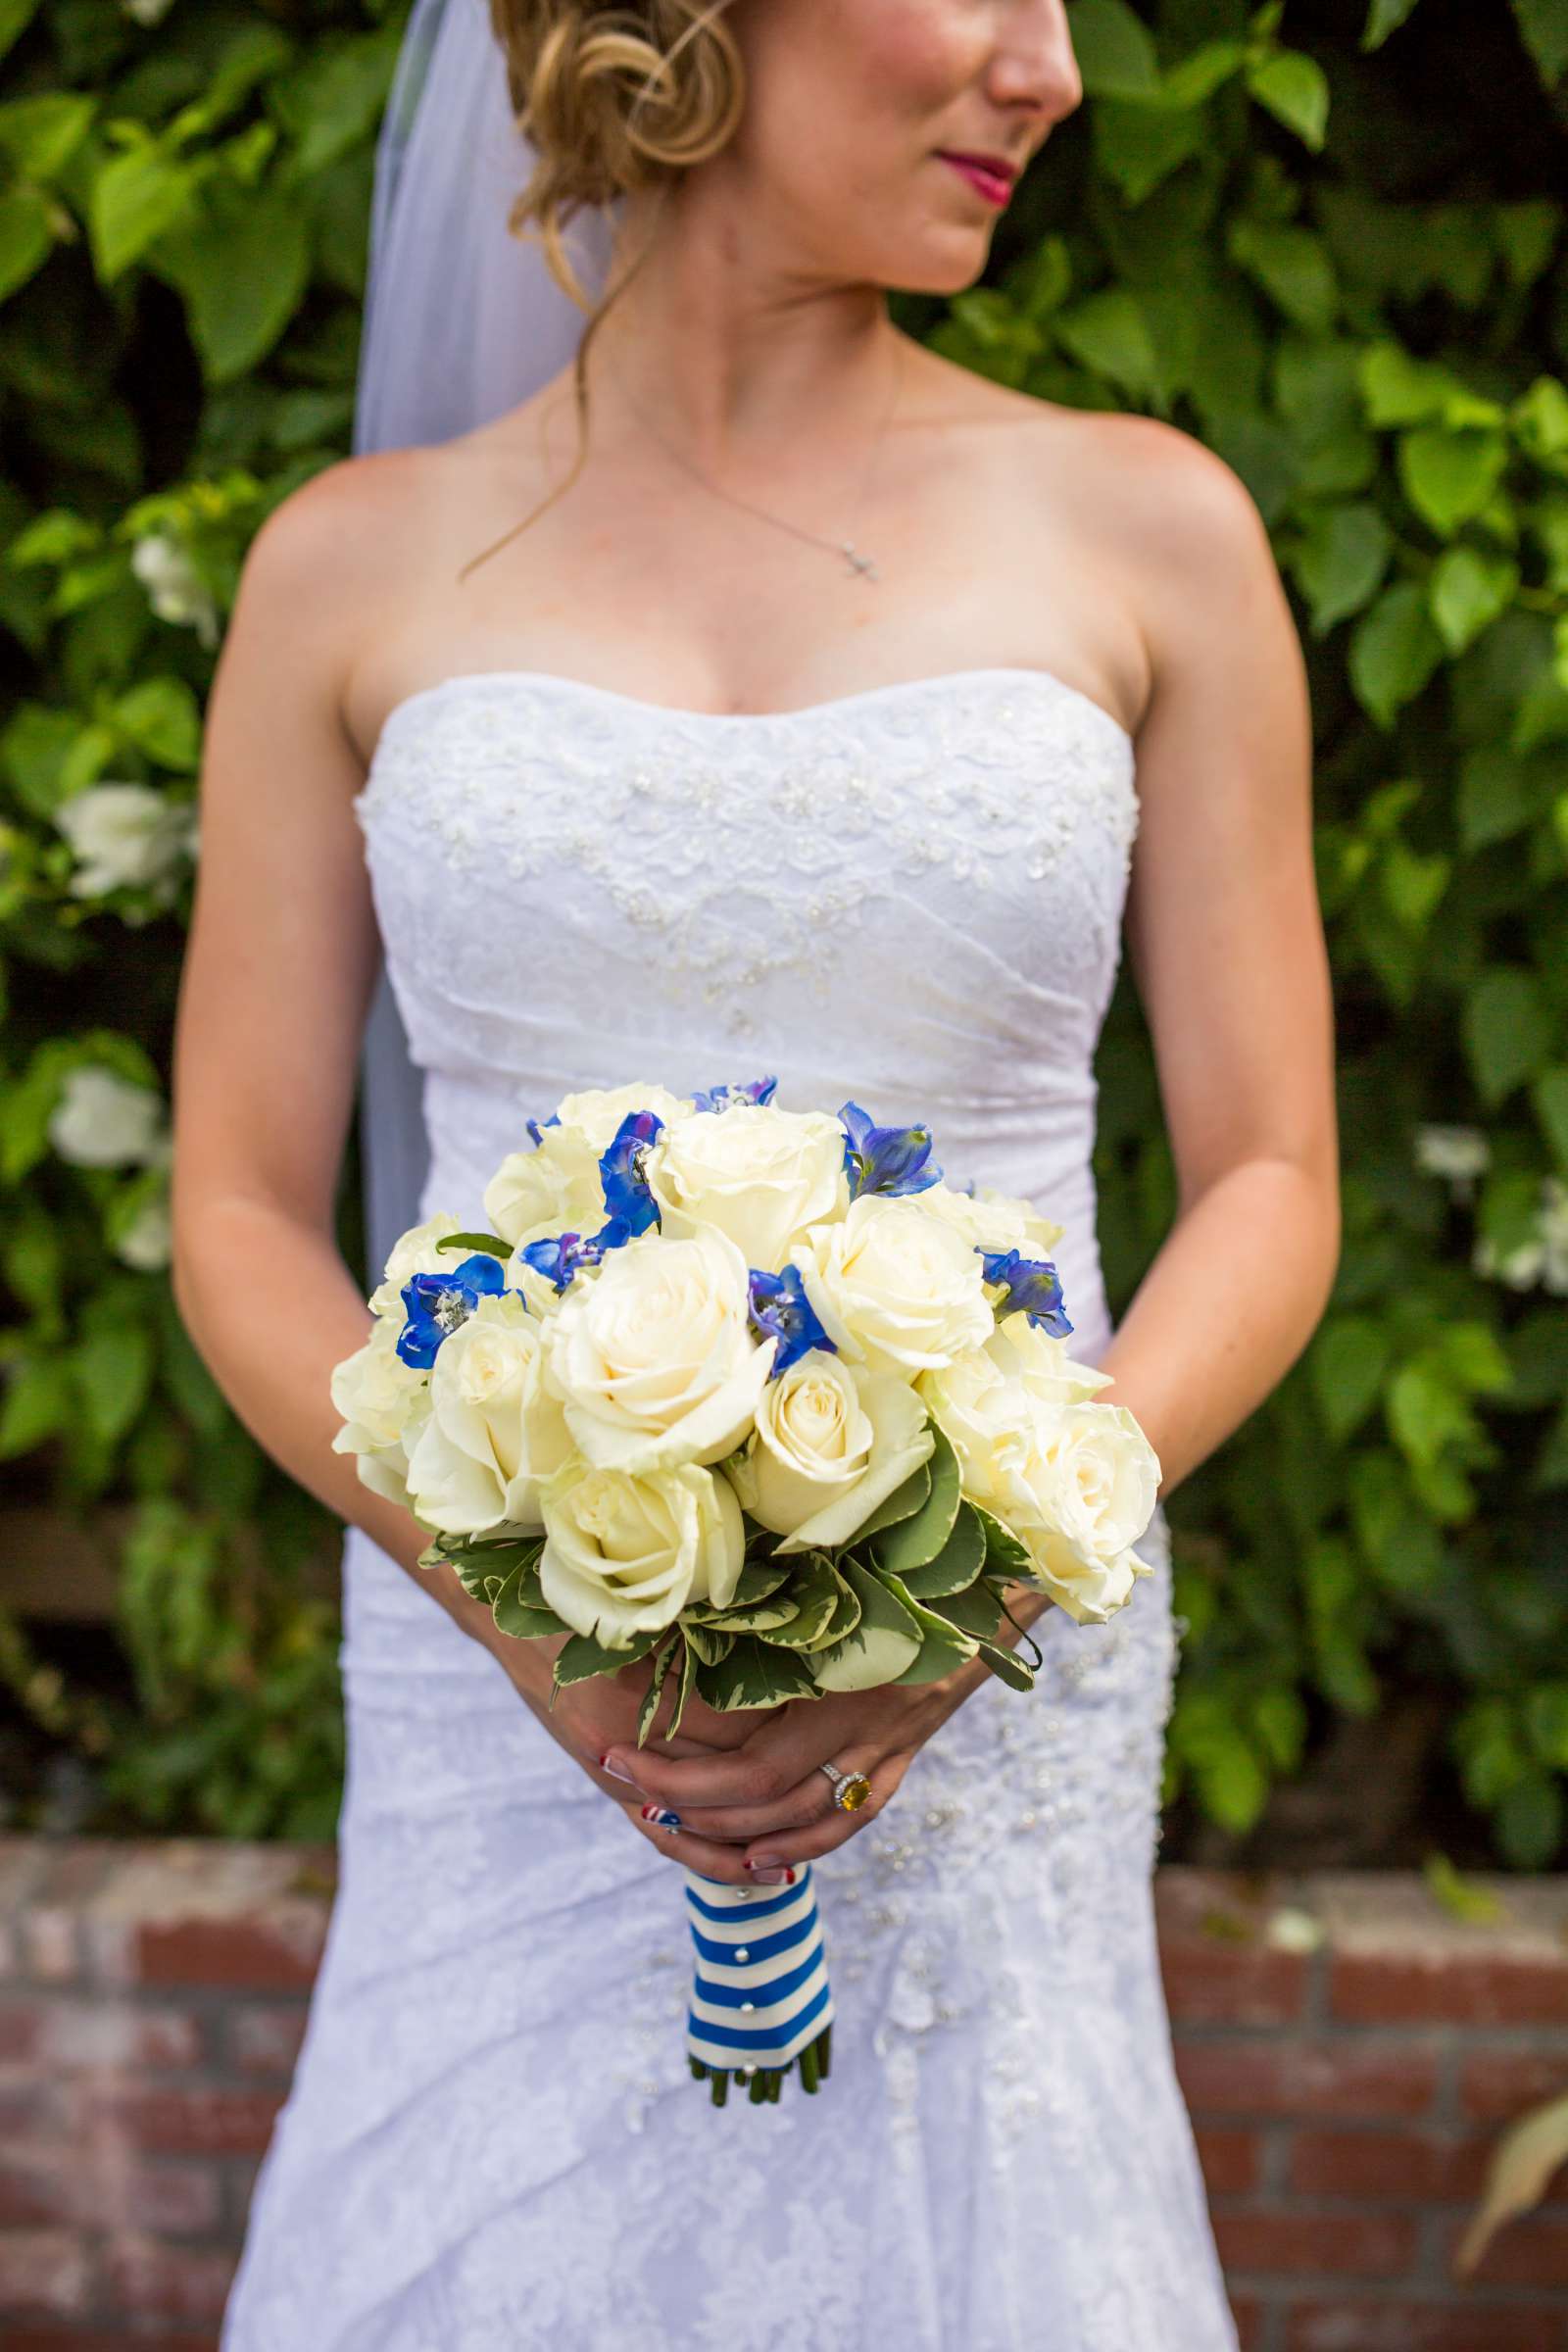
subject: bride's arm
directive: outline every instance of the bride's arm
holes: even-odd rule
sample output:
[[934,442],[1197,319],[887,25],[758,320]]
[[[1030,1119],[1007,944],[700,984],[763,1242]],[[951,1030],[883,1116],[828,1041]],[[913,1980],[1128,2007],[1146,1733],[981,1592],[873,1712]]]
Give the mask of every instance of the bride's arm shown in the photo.
[[[491,1652],[544,1721],[554,1646],[499,1634],[488,1606],[468,1597],[453,1571],[416,1568],[427,1536],[410,1512],[361,1484],[353,1457],[331,1449],[339,1419],[328,1395],[331,1368],[364,1344],[372,1318],[335,1241],[335,1197],[379,946],[359,829],[350,804],[365,775],[340,712],[353,643],[367,641],[377,610],[375,563],[385,552],[384,489],[373,473],[405,462],[399,455],[330,469],[286,500],[253,540],[208,705],[200,797],[201,846],[193,921],[180,980],[173,1056],[172,1286],[189,1336],[238,1417],[268,1453],[333,1512],[364,1529],[463,1630]],[[564,1696],[546,1726],[581,1761],[633,1735],[638,1693],[627,1684],[595,1683]],[[625,1788],[590,1773],[619,1802]]]
[[[1099,1394],[1133,1409],[1160,1456],[1165,1495],[1250,1414],[1303,1350],[1327,1303],[1341,1245],[1329,973],[1312,861],[1309,717],[1299,646],[1257,510],[1231,472],[1185,436],[1139,419],[1104,419],[1111,464],[1085,469],[1097,536],[1136,621],[1150,689],[1137,748],[1141,820],[1128,906],[1129,951],[1152,1031],[1178,1186],[1177,1217],[1102,1357],[1114,1385]],[[793,1704],[731,1757],[680,1764],[646,1755],[635,1765],[649,1791],[705,1836],[749,1839],[746,1860],[799,1862],[838,1845],[891,1799],[917,1748],[988,1676],[974,1663],[937,1685]],[[827,1758],[869,1774],[874,1797],[858,1814],[838,1813],[818,1765]],[[1017,1617],[1029,1623],[1049,1604],[1039,1594],[1014,1594]]]

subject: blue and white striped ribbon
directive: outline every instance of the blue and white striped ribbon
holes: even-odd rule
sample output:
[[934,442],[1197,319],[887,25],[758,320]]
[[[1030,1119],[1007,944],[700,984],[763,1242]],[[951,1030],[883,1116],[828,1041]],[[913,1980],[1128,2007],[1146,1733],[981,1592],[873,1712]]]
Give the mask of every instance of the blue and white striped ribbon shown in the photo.
[[689,2055],[710,2068],[733,2072],[783,2069],[832,2022],[834,2012],[809,1864],[797,1867],[796,1884],[773,1892],[734,1886],[686,1871],[687,1910],[697,1958],[687,2031]]

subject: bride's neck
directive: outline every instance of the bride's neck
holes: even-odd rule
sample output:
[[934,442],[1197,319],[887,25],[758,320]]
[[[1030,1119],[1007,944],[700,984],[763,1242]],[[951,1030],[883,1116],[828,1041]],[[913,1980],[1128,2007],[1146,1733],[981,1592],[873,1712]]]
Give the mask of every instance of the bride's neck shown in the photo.
[[830,432],[836,418],[860,428],[888,378],[894,337],[883,288],[835,280],[797,248],[782,251],[765,224],[687,198],[640,213],[628,205],[617,253],[617,269],[642,254],[626,285],[615,297],[590,348],[637,404],[696,461],[712,463],[809,419]]

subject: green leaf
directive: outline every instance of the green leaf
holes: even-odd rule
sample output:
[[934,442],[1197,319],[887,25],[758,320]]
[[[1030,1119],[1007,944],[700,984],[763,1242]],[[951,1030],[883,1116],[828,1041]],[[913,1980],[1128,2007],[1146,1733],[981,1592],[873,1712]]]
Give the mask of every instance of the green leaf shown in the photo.
[[808,1552],[795,1577],[781,1590],[788,1596],[789,1614],[770,1626],[759,1624],[750,1630],[766,1633],[767,1642],[805,1652],[826,1645],[846,1589],[829,1556],[823,1552]]
[[682,1618],[682,1628],[689,1646],[701,1664],[715,1665],[728,1656],[737,1637],[715,1632],[696,1622],[689,1615]]
[[41,0],[0,0],[0,57],[4,56],[16,42],[37,12]]
[[1299,52],[1278,50],[1250,68],[1247,78],[1251,95],[1314,152],[1323,146],[1329,111],[1329,87],[1325,74],[1315,60]]
[[8,1377],[0,1409],[0,1459],[10,1459],[28,1451],[56,1434],[67,1424],[72,1408],[72,1392],[64,1359],[53,1355],[24,1360]]
[[1309,1366],[1314,1396],[1328,1432],[1337,1444],[1353,1432],[1374,1408],[1392,1354],[1392,1338],[1386,1324],[1367,1316],[1346,1315],[1325,1323],[1311,1345]]
[[1430,610],[1450,655],[1459,655],[1503,613],[1519,590],[1521,574],[1518,564],[1508,556],[1462,545],[1446,551],[1434,569],[1429,592]]
[[1002,1621],[1003,1612],[1001,1595],[989,1578],[981,1576],[963,1591],[934,1599],[929,1603],[933,1611],[977,1641],[994,1639]]
[[1423,427],[1404,435],[1399,447],[1399,470],[1404,489],[1413,507],[1439,535],[1448,536],[1487,507],[1498,485],[1508,461],[1508,443],[1501,433],[1476,430],[1454,431],[1440,427]]
[[1568,453],[1568,387],[1553,377],[1540,376],[1514,406],[1510,419],[1523,446],[1539,463],[1549,464]]
[[114,706],[115,720],[127,737],[160,765],[181,773],[195,773],[200,763],[201,716],[194,693],[183,680],[169,676],[143,679],[119,698]]
[[[704,1606],[702,1613],[702,1623],[712,1631],[770,1635],[777,1629],[784,1629],[797,1615],[795,1589],[791,1580],[787,1579],[766,1594],[748,1601],[737,1598],[726,1607]],[[791,1555],[793,1564],[801,1555]]]
[[1522,36],[1544,84],[1553,90],[1568,69],[1568,0],[1512,0],[1513,11]]
[[1362,37],[1362,49],[1373,52],[1407,21],[1417,4],[1417,0],[1372,0]]
[[4,299],[32,277],[53,250],[54,236],[48,201],[37,188],[24,184],[0,190],[0,299]]
[[1559,1066],[1540,1073],[1532,1089],[1532,1099],[1540,1125],[1564,1175],[1568,1175],[1568,1066]]
[[87,215],[94,263],[100,281],[108,287],[191,210],[199,185],[192,168],[143,134],[138,144],[113,157],[98,172],[90,187]]
[[976,1652],[976,1641],[944,1615],[923,1607],[896,1576],[884,1576],[884,1582],[915,1620],[921,1634],[919,1652],[896,1679],[903,1686],[917,1686],[938,1680],[966,1663]]
[[1160,79],[1156,49],[1146,27],[1125,0],[1076,0],[1070,19],[1073,51],[1086,93],[1095,98],[1136,97],[1156,92]]
[[768,1598],[788,1583],[799,1562],[799,1554],[784,1555],[763,1551],[748,1557],[742,1567],[734,1592],[729,1602],[721,1606],[710,1603],[693,1604],[683,1614],[683,1621],[707,1624],[733,1610],[743,1609]]
[[1097,292],[1057,317],[1054,329],[1066,349],[1086,368],[1129,393],[1146,397],[1155,389],[1158,378],[1158,362],[1147,319],[1136,298],[1123,287]]
[[915,1659],[923,1642],[918,1621],[879,1577],[847,1558],[840,1567],[860,1605],[860,1618],[849,1637],[815,1655],[811,1662],[817,1687],[826,1691],[853,1691],[877,1688],[894,1681]]
[[1324,333],[1332,326],[1338,310],[1338,286],[1326,244],[1314,231],[1292,225],[1263,222],[1243,218],[1234,223],[1227,243],[1235,263],[1256,280],[1289,318],[1311,332]]
[[636,1744],[639,1749],[645,1745],[662,1698],[666,1676],[675,1661],[675,1651],[681,1636],[672,1628],[661,1641],[653,1653],[650,1683],[639,1709],[636,1731]]
[[1205,118],[1200,110],[1178,112],[1152,105],[1106,99],[1100,102],[1092,118],[1096,155],[1105,175],[1117,185],[1130,206],[1140,205],[1186,161],[1202,151],[1205,141]]
[[1513,754],[1501,748],[1485,746],[1466,757],[1460,771],[1459,804],[1461,847],[1469,854],[1522,830],[1535,814],[1536,799],[1530,766]]
[[999,1518],[971,1503],[985,1531],[987,1548],[985,1573],[1004,1584],[1031,1580],[1034,1575],[1033,1561],[1024,1544]]
[[255,367],[273,346],[301,304],[311,271],[307,220],[294,191],[281,187],[256,189],[233,182],[209,182],[199,213],[160,238],[156,260],[184,297],[191,334],[211,384],[227,383]]
[[930,1601],[958,1592],[972,1584],[984,1565],[986,1554],[985,1533],[977,1512],[967,1501],[961,1501],[947,1541],[929,1561],[910,1565],[902,1573],[901,1582],[917,1600]]
[[54,179],[89,130],[97,105],[91,95],[50,91],[18,99],[0,106],[0,147],[20,176],[33,180]]
[[1380,427],[1406,425],[1439,418],[1453,428],[1494,426],[1502,422],[1504,414],[1498,405],[1474,394],[1446,368],[1413,358],[1396,343],[1384,342],[1367,348],[1358,370],[1369,422]]
[[155,1361],[153,1334],[144,1326],[125,1324],[105,1329],[79,1342],[70,1358],[73,1379],[83,1405],[88,1426],[103,1443],[112,1445],[124,1435],[142,1409],[149,1393]]
[[1422,692],[1443,661],[1444,645],[1428,613],[1426,599],[1421,589],[1411,582],[1401,582],[1386,592],[1358,623],[1349,647],[1349,674],[1359,700],[1380,727],[1391,728],[1397,711]]
[[512,1246],[500,1237],[479,1232],[465,1232],[442,1237],[435,1244],[437,1250],[442,1251],[488,1254],[503,1260],[511,1259]]
[[648,1631],[634,1635],[626,1648],[609,1648],[590,1636],[575,1635],[565,1644],[556,1660],[553,1681],[557,1690],[579,1682],[612,1674],[647,1657],[662,1638],[662,1631]]
[[982,1639],[977,1644],[977,1652],[998,1679],[1016,1690],[1031,1691],[1035,1686],[1035,1673],[1010,1647]]
[[1471,989],[1464,1003],[1462,1027],[1465,1049],[1478,1087],[1488,1104],[1496,1105],[1525,1080],[1534,1076],[1545,1065],[1550,1050],[1550,1022],[1536,976],[1523,968],[1498,966],[1485,972]]
[[1308,601],[1314,634],[1322,637],[1339,622],[1363,609],[1381,585],[1393,546],[1393,536],[1377,508],[1366,502],[1315,510],[1289,559],[1295,576]]
[[549,1638],[568,1633],[570,1629],[543,1600],[538,1582],[538,1549],[512,1570],[492,1603],[493,1619],[499,1631],[520,1639]]
[[954,1450],[939,1423],[930,1421],[936,1446],[926,1466],[930,1475],[930,1493],[918,1511],[878,1534],[875,1546],[878,1566],[897,1575],[928,1563],[944,1548],[952,1533],[960,1498],[960,1472]]
[[770,1708],[792,1698],[815,1695],[812,1667],[786,1649],[772,1647],[752,1637],[740,1637],[726,1656],[715,1665],[699,1664],[696,1677],[698,1691],[707,1704],[719,1712]]

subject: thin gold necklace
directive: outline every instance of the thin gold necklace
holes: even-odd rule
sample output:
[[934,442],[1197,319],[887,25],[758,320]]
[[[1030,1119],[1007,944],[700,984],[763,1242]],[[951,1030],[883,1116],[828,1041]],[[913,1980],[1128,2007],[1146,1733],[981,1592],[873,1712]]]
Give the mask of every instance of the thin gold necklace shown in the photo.
[[[874,584],[881,578],[873,559],[859,550],[852,539],[829,539],[806,530],[784,517],[728,491],[700,468],[655,425],[632,395],[616,369],[608,369],[642,426],[678,466],[712,495],[786,531],[798,539],[843,557],[854,573]],[[866,465],[855,513],[863,514],[874,471],[896,410],[902,386],[904,367],[903,341],[896,344],[892,392]]]

